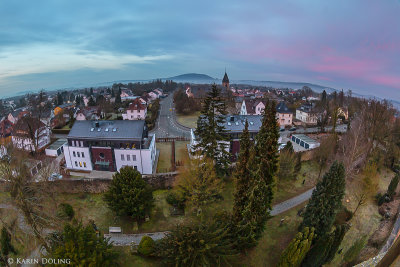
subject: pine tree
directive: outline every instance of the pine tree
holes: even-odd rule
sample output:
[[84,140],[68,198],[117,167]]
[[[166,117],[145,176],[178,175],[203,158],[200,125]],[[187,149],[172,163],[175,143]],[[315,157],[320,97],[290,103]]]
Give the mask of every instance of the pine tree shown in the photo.
[[318,182],[304,213],[304,219],[300,227],[300,228],[309,227],[314,227],[317,235],[321,236],[330,231],[338,211],[341,207],[345,191],[345,170],[343,164],[335,161],[330,168],[330,170],[323,176],[322,181]]
[[349,228],[349,225],[338,225],[334,231],[322,237],[319,237],[317,241],[307,255],[302,264],[302,267],[318,267],[323,265],[332,261],[345,235]]
[[264,230],[266,221],[269,217],[276,183],[275,178],[278,167],[278,147],[279,129],[275,114],[275,103],[268,101],[263,115],[262,124],[259,132],[256,137],[256,143],[250,158],[251,165],[250,168],[253,177],[251,187],[248,192],[248,203],[243,213],[243,217],[245,221],[241,223],[241,232],[245,233],[247,240],[258,240]]
[[277,266],[280,267],[296,267],[300,266],[304,258],[310,249],[312,243],[315,236],[314,232],[314,228],[305,227],[302,232],[299,232],[296,236],[290,243],[287,248],[283,252],[279,262]]
[[267,213],[271,209],[271,205],[276,184],[276,174],[278,170],[279,155],[278,152],[279,127],[276,118],[276,106],[275,102],[267,101],[262,120],[262,125],[256,137],[256,144],[254,148],[254,160],[251,162],[255,163],[254,169],[256,178],[263,179],[267,188],[265,207]]
[[287,141],[286,145],[283,150],[286,150],[292,153],[294,153],[294,150],[292,142],[290,140],[288,141]]
[[233,211],[236,221],[241,221],[243,218],[243,212],[248,202],[248,193],[250,188],[251,182],[251,173],[249,168],[250,150],[251,143],[250,138],[250,134],[248,130],[248,121],[246,120],[244,129],[240,139],[240,152],[236,168],[235,176],[236,180],[234,198],[234,204]]
[[117,104],[121,104],[122,103],[121,96],[121,89],[119,88],[118,92],[115,98],[115,103]]
[[11,236],[10,234],[5,227],[3,225],[0,236],[0,265],[1,267],[2,265],[1,263],[6,264],[7,264],[7,260],[10,253],[16,253],[16,251],[14,247],[11,243]]
[[396,174],[395,177],[393,177],[388,187],[387,192],[388,197],[392,200],[394,195],[395,195],[396,191],[399,181],[399,174]]
[[220,177],[226,173],[230,159],[230,154],[226,150],[229,140],[227,136],[227,132],[224,125],[226,120],[225,116],[226,114],[226,106],[224,101],[221,96],[220,91],[214,83],[211,90],[204,101],[202,111],[197,123],[197,127],[195,133],[199,139],[199,143],[195,147],[196,151],[198,149],[202,155],[210,159],[214,160],[217,173]]
[[324,89],[321,95],[321,103],[322,107],[326,107],[327,103],[327,94],[325,90]]
[[302,164],[301,158],[301,154],[299,151],[296,155],[295,173],[296,175],[300,173]]
[[88,106],[96,106],[96,102],[94,100],[92,96],[89,97]]
[[130,216],[137,221],[141,221],[145,219],[145,215],[150,213],[151,209],[153,206],[154,200],[152,194],[152,189],[142,178],[141,174],[131,166],[127,166],[122,168],[114,174],[110,185],[108,191],[104,194],[104,198],[111,210],[115,211],[117,215],[124,216]]

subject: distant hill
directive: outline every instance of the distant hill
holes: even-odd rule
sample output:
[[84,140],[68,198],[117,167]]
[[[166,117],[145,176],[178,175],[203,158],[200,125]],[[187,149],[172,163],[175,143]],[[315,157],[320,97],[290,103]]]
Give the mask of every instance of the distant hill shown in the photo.
[[214,82],[218,80],[210,76],[205,74],[191,73],[186,73],[188,74],[184,74],[167,78],[163,78],[166,80],[183,81],[191,82],[196,81],[202,81],[207,82],[207,83],[211,81]]

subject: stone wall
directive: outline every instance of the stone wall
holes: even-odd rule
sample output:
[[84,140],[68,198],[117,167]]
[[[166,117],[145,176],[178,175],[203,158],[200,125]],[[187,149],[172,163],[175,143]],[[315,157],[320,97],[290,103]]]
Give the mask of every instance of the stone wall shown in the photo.
[[[45,186],[50,190],[54,192],[63,193],[79,193],[83,192],[90,193],[101,193],[106,192],[111,182],[111,179],[97,178],[75,178],[73,179],[64,179],[56,181],[50,182],[45,182]],[[177,172],[173,172],[171,173],[162,173],[151,175],[143,175],[143,179],[148,183],[155,189],[163,189],[172,188]],[[10,191],[10,187],[8,183],[0,180],[0,192]]]

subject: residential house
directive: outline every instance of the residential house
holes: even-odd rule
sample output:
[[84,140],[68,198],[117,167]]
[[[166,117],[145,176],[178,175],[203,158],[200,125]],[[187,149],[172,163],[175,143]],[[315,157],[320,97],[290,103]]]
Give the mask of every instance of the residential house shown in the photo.
[[19,119],[29,114],[29,111],[26,110],[26,108],[19,108],[13,111],[8,114],[7,119],[14,124],[16,124]]
[[114,120],[112,121],[76,121],[71,130],[67,138],[68,142],[64,146],[64,152],[67,168],[73,170],[80,170],[91,171],[93,170],[114,172],[125,166],[131,166],[143,174],[152,174],[156,165],[156,150],[155,135],[149,135],[146,125],[144,120]]
[[40,150],[50,143],[50,130],[43,122],[36,118],[29,117],[23,117],[15,124],[13,128],[12,139],[13,144],[16,148],[25,150],[30,152]]
[[256,99],[258,100],[248,99],[244,99],[242,103],[240,111],[240,115],[261,115],[263,112],[265,108],[265,102],[261,101],[263,100]]
[[69,119],[68,111],[74,108],[75,107],[75,103],[68,103],[55,107],[53,112],[55,117],[56,116],[59,114],[64,113],[63,117],[68,116]]
[[139,97],[138,96],[133,95],[132,91],[128,89],[124,90],[122,90],[120,95],[121,97],[121,101],[128,101],[128,100],[130,101],[135,99]]
[[277,105],[276,110],[276,114],[278,122],[281,128],[292,125],[293,121],[293,114],[289,109],[284,102],[281,102]]
[[306,124],[311,125],[316,125],[318,120],[318,116],[320,116],[313,110],[313,106],[311,103],[307,103],[303,105],[300,108],[296,109],[296,119],[297,119]]
[[76,120],[98,120],[104,117],[104,114],[99,107],[84,107],[86,108],[82,108],[78,109],[76,113],[75,112]]
[[13,129],[14,124],[6,118],[3,118],[1,122],[0,123],[0,142],[1,144],[5,144],[11,141],[11,137]]
[[143,120],[146,118],[147,112],[147,106],[142,104],[142,102],[137,98],[132,102],[126,110],[126,111],[127,112],[122,114],[123,120]]

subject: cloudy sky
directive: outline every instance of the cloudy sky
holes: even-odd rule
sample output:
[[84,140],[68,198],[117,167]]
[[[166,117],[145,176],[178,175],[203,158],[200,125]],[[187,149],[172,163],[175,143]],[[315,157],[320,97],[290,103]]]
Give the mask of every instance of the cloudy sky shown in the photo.
[[149,0],[143,1],[77,1],[73,0],[43,1],[2,0],[0,4],[0,96],[7,96],[28,90],[61,88],[119,80],[148,79],[173,76],[190,72],[202,73],[222,78],[225,66],[231,79],[275,80],[280,81],[309,82],[362,93],[400,100],[400,0],[346,0],[324,1],[317,0],[245,1],[226,0],[178,1]]

